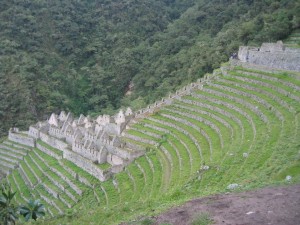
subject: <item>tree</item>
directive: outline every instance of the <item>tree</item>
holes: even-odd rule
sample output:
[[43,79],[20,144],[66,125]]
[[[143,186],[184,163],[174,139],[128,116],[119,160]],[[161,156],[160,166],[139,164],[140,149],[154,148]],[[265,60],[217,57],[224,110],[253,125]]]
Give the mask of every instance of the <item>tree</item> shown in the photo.
[[1,186],[0,205],[0,221],[2,221],[4,225],[6,225],[15,224],[15,223],[18,218],[18,207],[13,204],[13,197],[15,196],[16,192],[12,192],[12,191],[9,186],[3,185]]
[[10,225],[15,224],[18,219],[18,216],[21,215],[25,218],[26,221],[29,221],[31,219],[36,220],[41,217],[46,215],[45,214],[45,208],[43,204],[41,204],[39,200],[29,200],[27,204],[28,205],[20,205],[18,206],[13,203],[13,199],[16,193],[11,190],[10,186],[6,184],[2,184],[1,188],[0,201],[0,224],[6,225]]

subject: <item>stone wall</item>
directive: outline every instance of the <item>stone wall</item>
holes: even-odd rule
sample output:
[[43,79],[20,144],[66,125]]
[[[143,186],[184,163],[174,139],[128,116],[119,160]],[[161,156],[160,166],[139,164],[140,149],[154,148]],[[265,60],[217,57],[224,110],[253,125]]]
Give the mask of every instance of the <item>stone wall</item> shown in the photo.
[[33,138],[29,137],[23,133],[16,133],[11,130],[10,129],[8,139],[12,141],[16,142],[20,144],[32,147],[35,147],[35,140]]
[[40,132],[38,128],[33,126],[30,126],[29,128],[28,135],[36,139],[38,139],[40,136]]
[[284,47],[280,41],[276,43],[265,43],[259,48],[252,47],[246,46],[241,46],[239,49],[238,57],[240,61],[249,63],[259,65],[285,70],[289,70],[296,71],[300,72],[300,49],[292,49]]
[[110,172],[105,171],[101,170],[98,166],[94,164],[90,161],[79,155],[78,154],[68,150],[65,150],[64,153],[64,158],[72,162],[76,165],[80,167],[84,170],[90,174],[94,176],[101,181],[104,181],[110,178],[111,174]]
[[47,148],[43,146],[38,143],[37,144],[37,148],[47,154],[53,157],[58,160],[62,159],[62,156],[60,156],[53,152]]
[[111,146],[107,146],[110,153],[111,153],[125,160],[131,161],[143,155],[144,153],[144,151],[136,151],[129,149],[127,149],[119,148]]
[[[166,105],[168,105],[172,104],[174,100],[180,100],[182,96],[189,95],[195,89],[202,89],[203,85],[207,82],[216,79],[219,75],[219,74],[215,72],[212,74],[207,74],[202,78],[198,79],[196,82],[192,83],[189,84],[176,91],[175,93],[171,94],[168,96],[159,101],[154,102],[153,104],[149,105],[145,108],[141,109],[140,110],[136,112],[135,118],[138,119],[142,119],[147,117],[148,115],[153,113],[160,108]],[[135,120],[132,120],[131,123],[135,123]],[[130,126],[126,127],[129,128]]]
[[68,144],[62,141],[60,141],[60,140],[50,136],[42,132],[40,132],[40,138],[41,140],[54,148],[55,148],[62,151],[62,152],[66,149],[68,148]]

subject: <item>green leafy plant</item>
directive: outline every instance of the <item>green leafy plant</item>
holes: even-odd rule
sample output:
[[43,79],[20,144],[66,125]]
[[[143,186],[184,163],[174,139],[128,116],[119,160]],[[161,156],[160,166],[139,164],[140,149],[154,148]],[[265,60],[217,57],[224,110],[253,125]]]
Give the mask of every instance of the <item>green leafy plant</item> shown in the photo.
[[11,190],[10,186],[6,185],[2,185],[1,187],[0,202],[0,222],[1,220],[4,225],[16,224],[15,223],[18,218],[18,207],[16,207],[13,203],[13,199],[16,193]]
[[36,220],[40,217],[46,216],[45,215],[45,208],[43,204],[41,204],[39,200],[32,200],[32,199],[28,201],[27,205],[21,205],[19,208],[19,212],[23,217],[24,215],[25,220],[28,221],[31,219]]

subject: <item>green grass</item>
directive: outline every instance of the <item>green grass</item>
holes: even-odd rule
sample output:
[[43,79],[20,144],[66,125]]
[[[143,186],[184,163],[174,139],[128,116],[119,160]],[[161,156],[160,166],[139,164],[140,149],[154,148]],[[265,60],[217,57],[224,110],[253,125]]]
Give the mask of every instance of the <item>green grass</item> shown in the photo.
[[194,225],[206,225],[213,224],[213,220],[211,219],[209,214],[207,213],[202,213],[199,215],[194,219],[193,220],[191,224]]
[[46,148],[54,153],[59,156],[62,156],[63,154],[63,152],[62,151],[51,146],[40,140],[37,140],[37,143]]

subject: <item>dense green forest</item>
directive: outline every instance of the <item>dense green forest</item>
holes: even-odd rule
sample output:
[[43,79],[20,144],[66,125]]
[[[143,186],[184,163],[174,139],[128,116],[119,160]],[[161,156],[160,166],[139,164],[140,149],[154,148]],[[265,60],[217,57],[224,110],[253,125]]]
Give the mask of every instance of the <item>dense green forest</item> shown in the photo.
[[[2,0],[0,4],[0,136],[6,134],[9,127],[16,126],[23,128],[40,119],[46,119],[49,114],[61,110],[69,110],[76,114],[91,114],[112,113],[122,106],[130,106],[136,109],[144,106],[211,71],[227,60],[231,53],[237,51],[238,46],[244,44],[259,44],[264,41],[274,41],[283,39],[300,26],[300,2],[293,0],[162,0],[129,0],[125,1],[93,0]],[[134,86],[128,95],[129,84]]]

